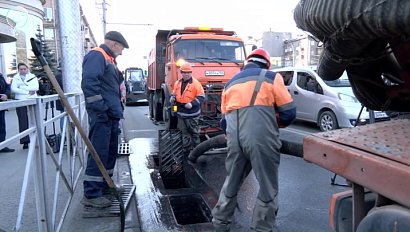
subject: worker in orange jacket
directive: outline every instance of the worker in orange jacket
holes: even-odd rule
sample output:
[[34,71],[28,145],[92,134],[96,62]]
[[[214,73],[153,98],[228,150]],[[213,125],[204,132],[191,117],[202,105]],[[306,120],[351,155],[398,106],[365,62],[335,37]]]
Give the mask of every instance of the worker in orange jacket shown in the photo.
[[188,152],[194,148],[200,143],[200,139],[199,116],[201,113],[201,104],[205,97],[204,90],[202,86],[199,81],[192,77],[192,73],[193,69],[190,63],[181,64],[180,71],[182,78],[176,81],[174,85],[172,97],[171,95],[170,100],[171,105],[174,105],[176,102],[177,107],[178,129],[180,129],[182,133],[183,137],[183,144],[185,152]]
[[218,231],[229,231],[232,220],[237,203],[237,195],[241,185],[252,169],[259,184],[259,190],[253,212],[251,230],[256,231],[273,231],[277,229],[275,224],[278,207],[278,168],[280,161],[280,152],[281,142],[279,138],[279,128],[288,126],[296,117],[296,108],[280,74],[268,70],[270,66],[270,57],[267,51],[261,48],[253,51],[247,58],[247,63],[241,72],[236,75],[226,84],[222,94],[221,106],[223,115],[220,126],[226,131],[228,152],[225,163],[227,175],[217,203],[212,211],[214,228]]

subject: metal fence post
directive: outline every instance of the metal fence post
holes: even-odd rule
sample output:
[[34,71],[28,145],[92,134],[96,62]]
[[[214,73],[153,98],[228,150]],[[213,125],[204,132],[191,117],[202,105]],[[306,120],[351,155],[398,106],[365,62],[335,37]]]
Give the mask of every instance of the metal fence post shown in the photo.
[[[42,102],[42,98],[37,98],[37,104],[34,106],[29,106],[29,108],[32,107],[33,109],[29,111],[29,118],[35,119],[35,124],[37,128],[37,134],[39,150],[38,154],[34,156],[33,170],[34,174],[33,176],[34,182],[36,201],[37,215],[38,227],[39,231],[54,231],[51,219],[51,215],[49,199],[47,196],[48,191],[47,186],[48,181],[47,178],[46,161],[45,136],[43,123],[44,111]],[[29,149],[34,151],[36,142],[35,139],[31,143]],[[36,137],[34,136],[30,136],[30,140]],[[34,109],[34,114],[32,114]]]

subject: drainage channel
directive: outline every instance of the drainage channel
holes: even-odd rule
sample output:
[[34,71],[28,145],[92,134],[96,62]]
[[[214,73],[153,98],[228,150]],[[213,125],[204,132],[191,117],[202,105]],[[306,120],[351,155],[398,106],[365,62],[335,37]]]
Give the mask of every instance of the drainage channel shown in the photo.
[[176,223],[181,226],[210,223],[212,218],[211,213],[211,208],[202,196],[203,189],[207,186],[203,180],[201,181],[199,177],[193,169],[186,162],[186,158],[183,152],[182,141],[182,133],[178,130],[159,130],[159,151],[157,160],[162,183],[164,188],[162,192],[166,195],[169,201]]
[[[159,132],[158,139],[154,138],[134,138],[129,141],[131,151],[133,152],[129,157],[130,168],[133,182],[136,187],[135,192],[138,218],[134,219],[140,221],[141,231],[213,231],[211,220],[211,210],[218,200],[218,196],[205,180],[201,177],[192,165],[186,164],[184,156],[181,156],[182,144],[179,144],[180,138],[179,132],[174,131],[167,134],[167,132]],[[173,139],[173,142],[163,141],[168,139]]]

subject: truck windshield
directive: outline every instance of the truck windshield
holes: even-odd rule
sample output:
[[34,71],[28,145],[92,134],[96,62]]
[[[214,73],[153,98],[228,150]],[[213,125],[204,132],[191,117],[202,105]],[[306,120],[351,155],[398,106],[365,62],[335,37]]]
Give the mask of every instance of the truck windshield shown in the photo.
[[127,70],[126,75],[126,79],[132,81],[136,82],[144,80],[143,79],[143,75],[142,70]]
[[191,60],[203,62],[215,62],[219,63],[224,62],[243,62],[245,58],[244,48],[242,42],[226,40],[211,40],[193,39],[188,40],[179,40],[174,43],[174,56],[176,61],[181,58],[187,60]]

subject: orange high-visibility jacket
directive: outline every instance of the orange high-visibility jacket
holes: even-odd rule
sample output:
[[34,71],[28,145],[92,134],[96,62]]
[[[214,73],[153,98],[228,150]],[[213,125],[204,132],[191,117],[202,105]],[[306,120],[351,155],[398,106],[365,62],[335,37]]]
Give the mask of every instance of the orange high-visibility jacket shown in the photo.
[[[284,84],[282,76],[278,73],[275,73],[268,70],[262,80],[259,91],[257,93],[252,106],[261,106],[272,107],[278,115],[281,122],[290,123],[295,118],[296,109],[291,96]],[[257,84],[261,70],[260,68],[254,68],[248,65],[245,69],[233,77],[226,85],[222,94],[221,105],[221,110],[224,115],[232,111],[251,106],[251,100],[255,90],[255,85]]]
[[[176,103],[182,103],[178,108],[177,112],[177,116],[184,118],[189,118],[199,116],[201,112],[201,104],[205,97],[204,90],[200,82],[193,77],[187,84],[184,91],[181,94],[182,82],[182,78],[175,82],[173,92],[176,98]],[[192,103],[192,109],[187,109],[182,106],[186,103]]]

